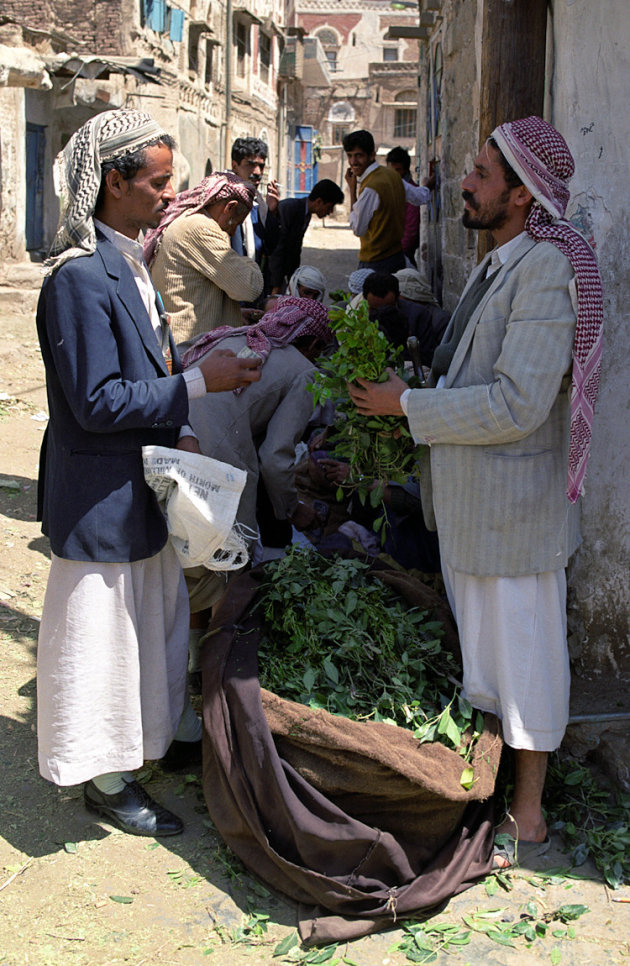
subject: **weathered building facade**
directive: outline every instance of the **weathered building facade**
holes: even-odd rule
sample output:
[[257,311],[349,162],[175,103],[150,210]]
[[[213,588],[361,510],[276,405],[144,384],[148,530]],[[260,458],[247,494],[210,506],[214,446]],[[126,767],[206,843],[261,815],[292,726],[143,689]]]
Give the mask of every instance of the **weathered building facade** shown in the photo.
[[159,0],[47,0],[36,5],[22,0],[4,0],[0,14],[0,121],[3,129],[0,147],[0,261],[36,259],[47,250],[56,228],[58,209],[52,181],[52,161],[74,130],[94,114],[115,107],[134,107],[150,111],[176,138],[179,149],[176,156],[175,183],[178,189],[197,183],[207,172],[229,167],[231,141],[238,136],[260,136],[269,144],[269,170],[275,174],[286,149],[283,141],[285,125],[278,96],[278,70],[283,43],[285,0],[198,0],[179,0],[172,4]]
[[339,0],[334,4],[327,0],[295,0],[289,9],[288,24],[304,32],[308,41],[316,41],[326,57],[321,79],[304,77],[302,123],[317,132],[318,177],[328,177],[344,187],[345,158],[342,147],[343,136],[353,130],[363,128],[373,132],[379,158],[384,164],[384,156],[390,148],[400,145],[408,149],[413,157],[416,153],[418,113],[418,40],[390,36],[390,27],[415,24],[414,10],[399,9],[387,0]]

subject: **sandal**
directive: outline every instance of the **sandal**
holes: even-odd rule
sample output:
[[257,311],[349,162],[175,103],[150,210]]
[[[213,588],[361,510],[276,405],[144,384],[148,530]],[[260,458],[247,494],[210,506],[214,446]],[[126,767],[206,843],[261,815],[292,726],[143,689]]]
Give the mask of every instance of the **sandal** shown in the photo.
[[[548,834],[542,842],[530,841],[516,838],[505,831],[496,835],[493,851],[493,870],[502,871],[522,864],[532,858],[543,855],[550,849],[551,841]],[[498,862],[498,858],[502,860],[502,863]]]

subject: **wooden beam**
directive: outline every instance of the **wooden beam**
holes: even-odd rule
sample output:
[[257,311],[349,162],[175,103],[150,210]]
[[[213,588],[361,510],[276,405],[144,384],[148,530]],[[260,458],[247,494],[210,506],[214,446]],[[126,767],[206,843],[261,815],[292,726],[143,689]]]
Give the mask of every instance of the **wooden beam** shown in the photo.
[[[534,114],[542,116],[544,101],[546,46],[547,0],[485,0],[483,12],[480,105],[480,148],[496,126],[501,123]],[[480,258],[491,247],[482,232],[479,237],[479,250]]]
[[388,29],[384,37],[385,40],[396,39],[428,39],[429,35],[428,28],[421,26],[403,26],[391,25]]

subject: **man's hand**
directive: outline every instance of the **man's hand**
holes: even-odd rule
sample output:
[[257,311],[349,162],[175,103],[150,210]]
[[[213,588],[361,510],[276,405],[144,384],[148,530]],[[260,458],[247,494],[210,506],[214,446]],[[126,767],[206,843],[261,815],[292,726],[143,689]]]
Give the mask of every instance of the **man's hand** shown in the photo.
[[316,463],[321,467],[327,481],[332,484],[340,485],[345,482],[350,472],[350,467],[349,463],[340,461],[330,458],[321,458]]
[[271,180],[268,184],[266,196],[266,203],[269,211],[273,212],[277,211],[280,198],[279,186],[276,180]]
[[180,437],[176,445],[176,449],[200,455],[202,455],[197,437],[187,435],[187,436]]
[[302,531],[313,527],[318,521],[317,513],[312,504],[308,503],[304,503],[300,501],[291,517],[289,518],[291,523],[297,530]]
[[261,379],[261,358],[239,358],[230,350],[223,350],[217,349],[203,360],[199,365],[208,392],[220,392],[246,386]]
[[244,326],[257,323],[263,316],[265,314],[263,310],[245,307],[241,307],[241,314]]
[[352,170],[352,168],[348,167],[345,173],[345,180],[348,186],[350,193],[352,201],[356,201],[357,191],[357,180],[356,176]]
[[406,383],[396,375],[392,369],[387,368],[388,380],[383,383],[373,383],[358,378],[357,383],[349,383],[348,388],[350,396],[359,412],[364,415],[401,415],[403,411],[400,405],[400,396],[408,388]]

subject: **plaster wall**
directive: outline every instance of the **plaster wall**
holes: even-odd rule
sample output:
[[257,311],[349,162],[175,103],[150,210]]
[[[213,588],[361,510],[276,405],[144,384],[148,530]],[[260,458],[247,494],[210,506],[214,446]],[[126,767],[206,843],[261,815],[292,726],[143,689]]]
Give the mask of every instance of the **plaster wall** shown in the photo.
[[630,679],[629,615],[630,611],[630,461],[630,422],[628,418],[628,372],[630,368],[630,305],[627,294],[630,289],[630,203],[628,199],[630,123],[627,80],[630,75],[630,28],[627,0],[612,0],[594,5],[587,0],[555,1],[552,8],[553,73],[549,80],[550,120],[565,134],[576,161],[576,173],[571,184],[570,218],[594,241],[604,288],[605,329],[600,390],[593,430],[593,441],[582,514],[583,544],[573,564],[570,581],[572,588],[573,657],[586,677]]
[[24,88],[0,88],[0,253],[4,259],[14,260],[20,257],[25,247],[24,224],[15,218],[15,211],[24,211],[26,197],[24,176],[25,164],[25,137]]
[[435,61],[437,45],[441,45],[443,62],[441,93],[441,115],[439,125],[433,122],[437,132],[434,141],[426,146],[426,162],[436,161],[440,183],[439,205],[421,209],[421,257],[427,275],[447,310],[452,311],[476,261],[477,233],[463,229],[461,221],[462,215],[461,180],[471,168],[476,155],[479,136],[479,85],[481,54],[481,21],[483,0],[444,0],[442,7],[442,19],[422,57],[420,102],[431,112],[432,65]]

